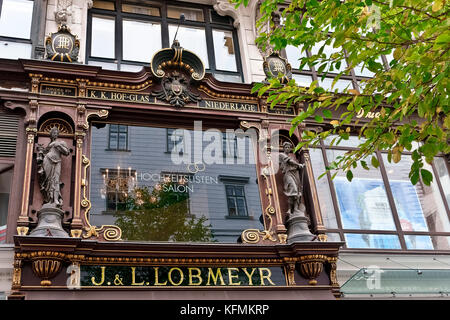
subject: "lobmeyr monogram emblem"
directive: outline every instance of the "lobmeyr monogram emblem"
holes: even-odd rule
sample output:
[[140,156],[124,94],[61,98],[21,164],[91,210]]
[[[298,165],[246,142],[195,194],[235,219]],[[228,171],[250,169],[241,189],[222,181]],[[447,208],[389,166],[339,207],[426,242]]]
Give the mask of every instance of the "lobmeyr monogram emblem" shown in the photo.
[[167,101],[172,105],[178,107],[183,107],[186,103],[199,101],[200,97],[189,90],[188,83],[184,75],[176,71],[174,71],[162,80],[162,88],[159,90],[154,92],[153,95],[158,99],[162,101]]

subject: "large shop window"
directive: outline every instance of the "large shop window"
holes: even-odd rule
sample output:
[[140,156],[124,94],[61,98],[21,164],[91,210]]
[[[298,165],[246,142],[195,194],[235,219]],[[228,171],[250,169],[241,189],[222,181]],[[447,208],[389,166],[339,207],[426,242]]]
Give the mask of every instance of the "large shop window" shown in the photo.
[[[320,50],[325,42],[321,41],[311,48],[311,50],[307,50],[300,46],[298,47],[289,45],[281,52],[292,66],[292,75],[298,85],[304,87],[309,87],[313,81],[317,80],[319,85],[328,91],[333,91],[341,92],[345,89],[355,89],[363,92],[365,81],[373,77],[374,73],[370,71],[366,65],[362,64],[355,66],[341,75],[333,86],[333,81],[337,75],[348,67],[347,61],[341,59],[340,66],[330,69],[330,62],[325,69],[330,71],[326,74],[323,72],[318,72],[318,67],[322,64],[320,63],[315,66],[309,66],[306,64],[301,70],[299,59],[318,55],[323,60],[329,59],[334,53],[343,51],[343,47],[335,48],[331,45],[325,45],[321,52]],[[382,55],[378,56],[375,62],[382,65],[385,69],[389,69],[389,61],[392,60],[392,54],[386,56]],[[335,31],[330,26],[328,29],[329,34]],[[310,23],[308,20],[307,25]]]
[[32,46],[31,35],[31,30],[33,14],[34,1],[30,0],[0,0],[0,58],[15,59],[22,58],[31,59]]
[[[222,17],[215,13],[211,7],[184,3],[175,5],[157,2],[133,1],[115,0],[117,1],[93,1],[93,8],[89,10],[88,27],[87,63],[100,66],[107,69],[130,71],[138,71],[145,65],[149,64],[154,54],[160,49],[170,47],[176,35],[182,47],[193,52],[199,56],[203,62],[206,69],[214,74],[216,78],[223,81],[242,82],[241,65],[236,31],[233,26],[233,20],[229,17]],[[183,13],[185,20],[181,22],[180,17]]]
[[409,153],[404,155],[398,164],[389,163],[385,153],[377,153],[380,164],[378,168],[370,167],[369,171],[358,166],[353,171],[354,177],[350,183],[346,178],[345,173],[339,172],[333,180],[330,173],[317,180],[317,178],[325,171],[325,167],[337,157],[342,155],[359,144],[357,137],[350,137],[349,141],[344,139],[338,146],[330,146],[331,138],[325,140],[317,147],[310,150],[311,160],[318,190],[320,207],[324,220],[324,224],[334,239],[345,240],[347,248],[364,249],[434,250],[450,250],[450,227],[448,203],[449,177],[445,158],[438,156],[432,166],[426,165],[428,170],[435,173],[431,186],[427,186],[420,181],[416,185],[412,185],[408,177],[411,161]]
[[[90,212],[90,220],[92,225],[117,225],[123,230],[123,240],[138,241],[224,242],[236,243],[245,229],[263,229],[260,219],[262,213],[254,154],[254,142],[251,136],[245,134],[240,130],[196,130],[143,126],[128,126],[124,124],[93,125],[92,132],[90,198],[92,205]],[[128,152],[112,152],[106,149],[113,125],[118,128],[115,132],[120,131],[120,127],[127,127]],[[240,157],[224,157],[226,144],[223,139],[226,134],[229,138]]]

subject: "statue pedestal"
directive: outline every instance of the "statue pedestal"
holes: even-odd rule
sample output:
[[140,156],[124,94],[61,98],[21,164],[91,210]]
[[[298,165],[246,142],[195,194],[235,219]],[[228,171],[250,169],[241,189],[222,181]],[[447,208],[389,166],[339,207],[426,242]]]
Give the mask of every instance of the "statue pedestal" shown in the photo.
[[69,237],[68,233],[62,228],[62,219],[64,215],[64,211],[54,205],[50,204],[44,204],[41,209],[38,213],[38,224],[36,228],[30,233],[30,236],[53,237]]
[[314,235],[309,231],[308,220],[303,211],[298,211],[290,215],[286,223],[287,225],[287,243],[300,242],[308,242],[313,241],[318,237]]

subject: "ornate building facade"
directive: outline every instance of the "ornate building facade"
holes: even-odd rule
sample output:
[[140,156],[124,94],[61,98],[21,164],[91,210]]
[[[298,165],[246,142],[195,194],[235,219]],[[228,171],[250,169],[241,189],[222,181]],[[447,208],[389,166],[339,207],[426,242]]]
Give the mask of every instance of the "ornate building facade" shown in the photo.
[[[118,299],[203,299],[207,296],[214,299],[327,299],[392,295],[444,297],[449,292],[441,280],[450,274],[449,170],[446,156],[438,156],[431,167],[435,179],[431,187],[409,183],[407,157],[394,167],[381,151],[377,155],[381,167],[356,172],[351,184],[338,174],[334,180],[329,173],[318,180],[331,160],[357,145],[356,136],[336,147],[324,140],[319,146],[293,153],[289,146],[297,145],[304,129],[323,130],[327,126],[308,119],[290,136],[290,121],[305,105],[268,107],[266,100],[251,93],[252,84],[264,80],[271,72],[286,71],[304,87],[321,76],[315,69],[298,70],[299,49],[289,47],[279,53],[263,52],[255,44],[259,2],[251,0],[248,6],[237,9],[226,1],[66,0],[0,0],[0,294],[11,299],[97,298]],[[337,89],[351,86],[356,90],[371,74],[356,68],[336,82]],[[376,113],[354,119],[356,129]],[[392,289],[397,277],[406,277],[402,287]],[[331,74],[320,83],[331,88]],[[386,65],[390,56],[382,56]]]

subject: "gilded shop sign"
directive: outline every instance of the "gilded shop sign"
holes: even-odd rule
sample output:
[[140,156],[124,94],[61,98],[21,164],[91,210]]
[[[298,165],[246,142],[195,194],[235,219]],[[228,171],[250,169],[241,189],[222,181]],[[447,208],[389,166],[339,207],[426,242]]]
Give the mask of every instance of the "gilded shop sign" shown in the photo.
[[150,96],[150,94],[141,94],[129,92],[110,91],[104,90],[96,90],[90,89],[89,88],[87,98],[97,99],[108,100],[128,102],[147,103],[151,103],[155,102],[155,98]]
[[81,287],[148,287],[161,286],[166,287],[189,286],[282,286],[287,285],[282,267],[236,267],[180,266],[138,266],[82,265],[80,272],[80,283]]
[[200,101],[199,102],[199,107],[209,109],[230,110],[234,111],[238,111],[257,112],[258,110],[258,106],[257,104],[253,104],[240,102],[222,101],[210,100],[202,100]]

